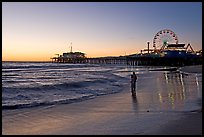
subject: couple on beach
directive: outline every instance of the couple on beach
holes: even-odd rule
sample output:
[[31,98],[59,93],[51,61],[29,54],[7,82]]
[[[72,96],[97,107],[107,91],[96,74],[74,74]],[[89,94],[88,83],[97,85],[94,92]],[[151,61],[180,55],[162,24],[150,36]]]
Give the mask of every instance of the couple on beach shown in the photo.
[[136,96],[136,89],[135,91],[136,87],[136,83],[137,77],[134,71],[132,75],[131,73],[131,81],[130,79],[131,84],[131,88],[132,96]]

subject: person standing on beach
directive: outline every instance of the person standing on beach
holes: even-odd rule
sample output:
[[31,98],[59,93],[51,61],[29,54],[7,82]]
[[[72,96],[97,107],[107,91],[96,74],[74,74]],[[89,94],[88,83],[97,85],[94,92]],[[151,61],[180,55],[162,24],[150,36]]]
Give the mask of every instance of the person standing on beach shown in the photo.
[[132,95],[135,95],[136,93],[136,89],[135,91],[136,87],[136,83],[137,77],[134,71],[133,74],[131,76],[131,89]]

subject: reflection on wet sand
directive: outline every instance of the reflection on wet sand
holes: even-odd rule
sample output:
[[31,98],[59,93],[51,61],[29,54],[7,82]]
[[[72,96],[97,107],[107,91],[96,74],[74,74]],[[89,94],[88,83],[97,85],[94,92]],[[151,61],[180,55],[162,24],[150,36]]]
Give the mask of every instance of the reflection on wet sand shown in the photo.
[[134,112],[138,112],[139,108],[138,107],[137,96],[132,96],[132,105]]
[[[202,98],[202,75],[189,75],[183,74],[179,72],[165,72],[163,73],[156,73],[144,84],[138,84],[141,86],[137,86],[137,96],[133,97],[132,96],[132,101],[133,109],[138,112],[139,111],[163,111],[186,111],[190,110],[194,107],[199,107],[196,103],[199,98]],[[149,88],[144,88],[146,87],[144,86],[148,87]],[[151,89],[151,91],[147,89]]]

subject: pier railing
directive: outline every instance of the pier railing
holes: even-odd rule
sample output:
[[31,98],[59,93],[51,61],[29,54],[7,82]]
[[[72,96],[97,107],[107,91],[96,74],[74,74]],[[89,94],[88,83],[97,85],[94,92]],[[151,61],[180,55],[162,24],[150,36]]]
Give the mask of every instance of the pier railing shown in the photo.
[[88,58],[75,58],[73,59],[56,57],[52,58],[52,62],[63,63],[80,63],[85,64],[83,63],[92,64],[122,64],[136,66],[141,66],[139,65],[147,66],[151,65],[156,66],[175,66],[194,65],[198,65],[202,64],[202,56],[191,58],[190,57],[184,58],[174,57],[176,58],[170,57],[172,58],[164,57],[148,57],[143,56],[139,57],[121,56],[117,57],[106,57]]

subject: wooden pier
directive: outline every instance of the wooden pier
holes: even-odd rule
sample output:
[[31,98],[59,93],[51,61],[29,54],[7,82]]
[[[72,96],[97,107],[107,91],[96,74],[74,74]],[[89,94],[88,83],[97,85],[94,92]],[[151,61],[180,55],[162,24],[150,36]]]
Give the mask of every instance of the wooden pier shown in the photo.
[[136,57],[122,56],[118,56],[120,57],[107,57],[89,58],[81,58],[69,59],[57,58],[53,58],[52,62],[63,63],[72,63],[77,64],[75,63],[80,63],[85,64],[83,63],[92,64],[121,64],[135,66],[177,66],[194,65],[198,65],[202,64],[202,56],[191,58],[176,58],[158,57],[150,57],[146,56]]
[[134,66],[177,66],[194,65],[198,65],[202,64],[202,50],[201,50],[197,52],[194,51],[190,44],[188,44],[186,48],[184,44],[172,44],[164,45],[163,48],[158,50],[154,49],[149,49],[149,43],[148,41],[148,46],[147,53],[142,53],[147,50],[141,50],[141,53],[123,56],[110,56],[104,57],[86,58],[85,53],[79,52],[72,52],[72,48],[70,52],[65,53],[61,54],[63,55],[55,54],[59,56],[55,57],[52,57],[52,62],[61,63],[74,63],[74,64],[78,63],[85,64],[83,63],[92,64],[122,64]]

